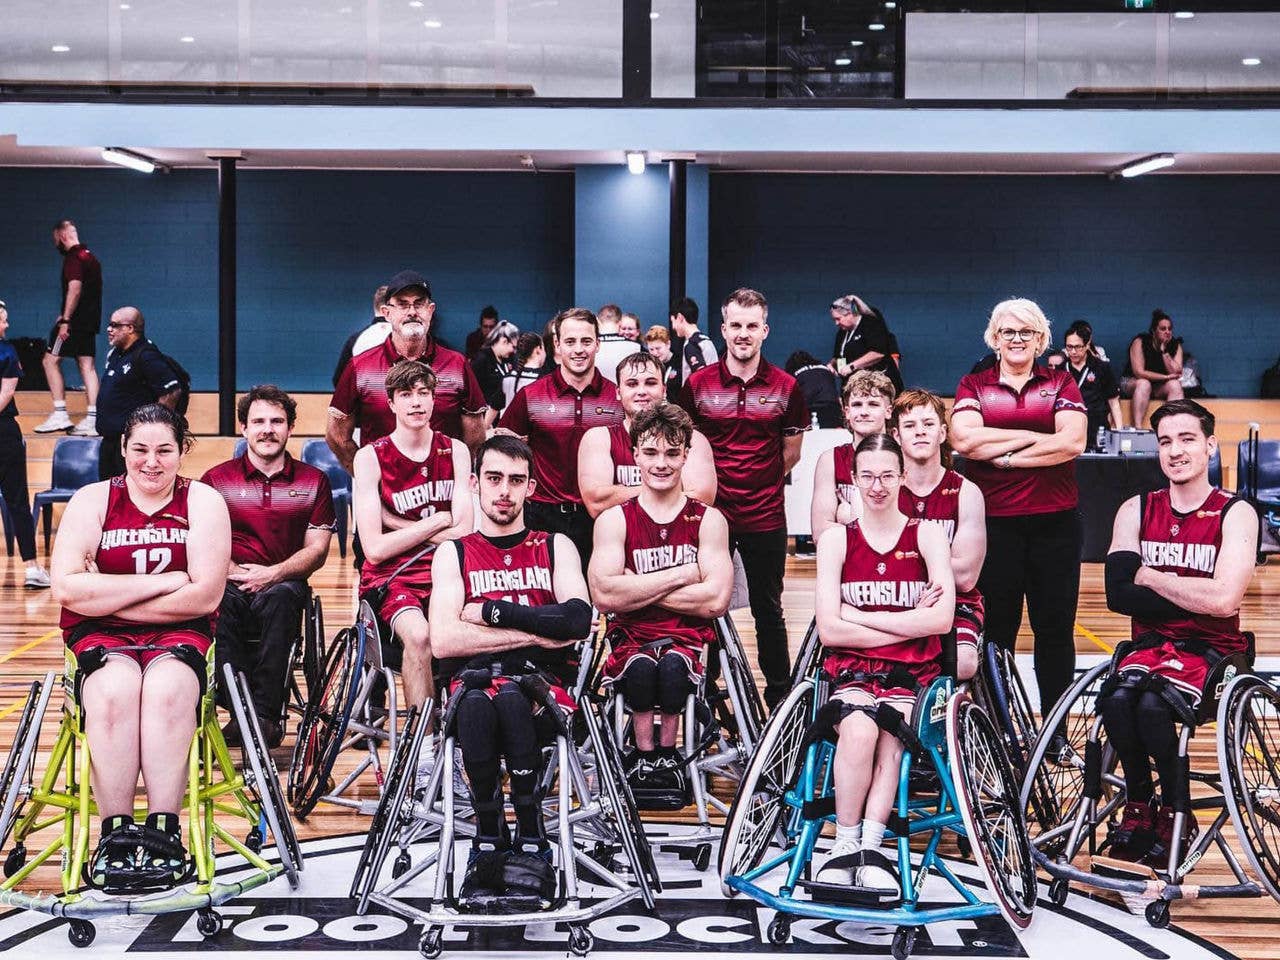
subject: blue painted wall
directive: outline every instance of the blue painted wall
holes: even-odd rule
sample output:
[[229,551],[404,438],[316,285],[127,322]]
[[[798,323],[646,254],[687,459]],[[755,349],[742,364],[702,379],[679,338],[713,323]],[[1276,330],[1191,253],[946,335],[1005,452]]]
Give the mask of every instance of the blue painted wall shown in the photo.
[[827,356],[834,341],[828,308],[833,296],[852,291],[882,309],[900,342],[906,381],[950,394],[974,360],[987,350],[980,338],[992,305],[1011,295],[1037,299],[1053,322],[1057,342],[1072,319],[1088,318],[1112,359],[1122,358],[1131,335],[1146,328],[1153,306],[1164,308],[1199,359],[1209,391],[1221,396],[1258,396],[1260,374],[1280,353],[1280,241],[1280,177],[1153,176],[1113,182],[1100,177],[996,177],[711,174],[710,295],[716,302],[737,285],[754,285],[769,297],[771,333],[766,355],[780,363],[796,348]]

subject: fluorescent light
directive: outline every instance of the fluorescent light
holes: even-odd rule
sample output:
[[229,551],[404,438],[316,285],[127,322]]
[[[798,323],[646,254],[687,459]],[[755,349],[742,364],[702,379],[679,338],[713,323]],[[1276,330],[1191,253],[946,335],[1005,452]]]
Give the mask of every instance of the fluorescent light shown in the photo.
[[1119,175],[1125,178],[1132,178],[1150,172],[1172,166],[1176,162],[1173,154],[1157,154],[1129,164],[1120,168]]
[[1241,60],[1242,65],[1250,67],[1255,67],[1261,65],[1261,59],[1256,57],[1246,57]]
[[119,3],[119,9],[127,11],[127,10],[131,9],[131,5],[128,3]]
[[119,165],[124,166],[143,173],[153,173],[156,169],[162,167],[156,161],[137,153],[120,148],[109,148],[102,149],[101,156],[103,160]]
[[868,24],[868,29],[872,31],[882,31],[886,29],[885,24],[876,20],[875,22]]
[[894,9],[897,7],[897,3],[892,0],[886,0],[883,5],[887,9]]
[[656,20],[660,18],[660,13],[656,11],[651,11],[649,15],[651,20]]
[[1172,15],[1177,19],[1188,20],[1195,18],[1195,13],[1191,11],[1177,11]]
[[424,5],[423,0],[409,0],[408,5],[412,8],[422,8]]
[[65,53],[70,51],[70,47],[65,44],[55,44],[51,46],[51,52],[58,53]]
[[440,29],[443,25],[440,20],[432,19],[428,19],[423,22],[424,28],[433,29]]
[[864,45],[864,41],[860,40],[852,40],[849,42],[851,47],[860,47]]
[[195,42],[195,38],[192,36],[184,36],[179,38],[181,43],[190,44]]
[[849,57],[839,57],[834,60],[834,65],[842,67],[851,65],[852,61]]
[[645,153],[638,151],[626,151],[626,164],[630,173],[634,175],[640,175],[645,172],[646,162]]

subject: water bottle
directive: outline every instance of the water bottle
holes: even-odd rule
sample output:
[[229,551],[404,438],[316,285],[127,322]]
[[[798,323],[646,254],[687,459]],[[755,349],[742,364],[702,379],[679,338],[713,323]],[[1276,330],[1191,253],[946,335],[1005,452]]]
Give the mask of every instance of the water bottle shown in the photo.
[[1096,447],[1098,452],[1103,454],[1107,453],[1108,447],[1108,432],[1106,426],[1103,425],[1098,427],[1096,442]]

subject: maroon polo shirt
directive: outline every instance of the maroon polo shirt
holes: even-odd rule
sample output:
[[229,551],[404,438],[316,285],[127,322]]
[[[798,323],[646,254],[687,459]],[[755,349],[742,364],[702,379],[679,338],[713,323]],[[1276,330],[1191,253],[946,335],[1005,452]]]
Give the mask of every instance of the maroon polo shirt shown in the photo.
[[615,385],[596,370],[590,383],[581,391],[571,388],[558,366],[553,373],[536,381],[517,392],[497,425],[527,438],[534,455],[533,471],[536,484],[531,500],[542,503],[582,503],[577,476],[578,451],[582,437],[587,430],[596,426],[609,426],[623,421],[623,414]]
[[[381,347],[373,348],[355,356],[342,372],[331,401],[331,407],[353,418],[360,431],[360,445],[364,446],[394,430],[395,420],[386,393],[386,373],[394,363],[404,358],[395,348],[392,336],[388,335]],[[462,354],[438,344],[429,337],[427,349],[419,359],[431,367],[438,378],[430,427],[456,439],[463,439],[461,415],[483,412],[486,408],[485,398],[474,373]]]
[[764,532],[785,528],[783,440],[810,428],[810,415],[796,379],[761,357],[758,369],[749,382],[730,374],[725,357],[692,373],[676,401],[690,413],[696,427],[705,434],[713,450],[718,481],[717,506],[725,516],[732,532]]
[[[1028,382],[1018,392],[1000,380],[1000,370],[997,364],[989,369],[963,377],[956,390],[953,412],[976,409],[982,416],[984,426],[1005,429],[1020,429],[1046,433],[1054,433],[1056,412],[1072,410],[1087,414],[1079,389],[1072,376],[1064,369],[1053,370],[1037,363]],[[964,472],[984,493],[987,516],[1013,516],[1047,513],[1074,508],[1078,502],[1074,461],[1068,461],[1053,466],[1003,469],[991,462],[968,460]]]
[[227,502],[232,528],[232,562],[271,565],[281,562],[302,548],[306,532],[311,529],[333,530],[336,523],[330,484],[324,472],[285,454],[283,469],[271,477],[265,477],[252,463],[246,454],[211,467],[201,479],[220,493]]

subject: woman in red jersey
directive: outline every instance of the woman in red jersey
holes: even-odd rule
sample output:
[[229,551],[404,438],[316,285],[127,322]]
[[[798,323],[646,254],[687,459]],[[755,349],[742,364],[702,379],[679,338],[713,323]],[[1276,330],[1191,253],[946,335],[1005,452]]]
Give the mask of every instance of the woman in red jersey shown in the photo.
[[[909,717],[917,691],[940,675],[941,636],[952,628],[955,596],[949,544],[942,526],[907,517],[899,507],[905,460],[896,440],[879,433],[861,440],[854,454],[854,476],[863,504],[862,516],[853,523],[829,528],[818,541],[816,619],[825,654],[822,671],[832,680],[833,699],[858,708],[887,703]],[[879,851],[897,791],[902,744],[893,734],[881,730],[867,711],[848,712],[838,723],[834,775],[837,833],[835,846],[816,878],[821,883],[861,887],[883,898],[897,897],[900,888],[891,859]]]
[[[205,661],[212,640],[211,619],[221,600],[230,558],[230,522],[224,499],[209,486],[178,476],[180,463],[191,442],[184,418],[165,407],[147,404],[126,419],[122,441],[125,475],[83,487],[71,499],[59,528],[51,562],[54,599],[62,605],[60,627],[78,662],[79,699],[90,753],[94,795],[102,821],[101,838],[90,867],[93,884],[109,889],[145,889],[172,885],[183,877],[186,861],[178,815],[185,792],[188,756],[206,676]],[[134,825],[134,798],[140,771],[146,786],[148,813],[144,825]]]

